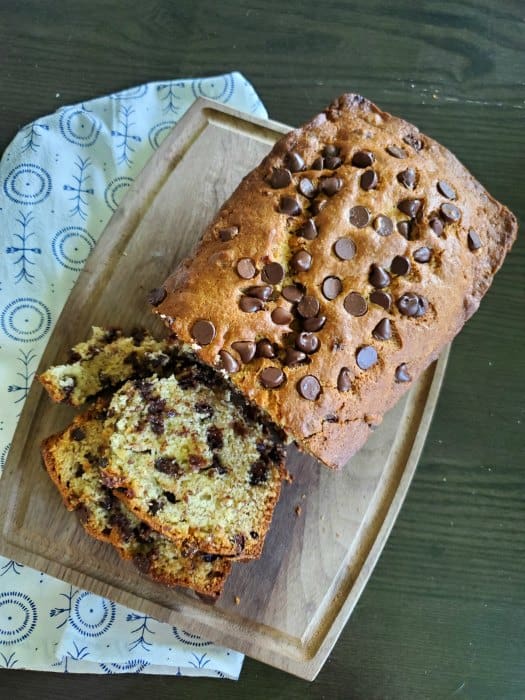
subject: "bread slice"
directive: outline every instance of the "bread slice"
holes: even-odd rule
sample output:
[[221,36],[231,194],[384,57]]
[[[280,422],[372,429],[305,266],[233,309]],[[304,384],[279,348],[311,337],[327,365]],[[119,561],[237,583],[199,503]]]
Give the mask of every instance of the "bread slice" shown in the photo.
[[93,327],[91,337],[87,340],[76,345],[70,352],[70,363],[52,367],[43,373],[38,378],[54,402],[64,403],[77,407],[109,387],[116,386],[132,376],[148,375],[159,370],[168,364],[170,357],[170,342],[165,340],[159,342],[142,330],[136,330],[129,336],[124,336],[120,329]]
[[407,122],[385,112],[360,95],[345,94],[306,124],[281,138],[260,165],[247,175],[207,228],[199,245],[150,298],[155,310],[177,338],[182,348],[200,361],[227,373],[232,384],[303,449],[331,467],[342,467],[361,446],[389,408],[404,394],[474,313],[516,237],[517,225],[515,215],[492,197],[448,150]]
[[70,426],[61,432],[46,439],[42,445],[42,453],[46,469],[59,491],[68,510],[76,511],[86,532],[94,538],[112,544],[123,559],[131,560],[140,571],[155,581],[170,586],[179,586],[191,589],[201,595],[211,598],[218,597],[231,570],[231,560],[197,552],[184,552],[171,541],[151,529],[126,508],[102,482],[101,469],[107,462],[107,431],[103,428],[106,415],[107,401],[99,400],[92,408],[75,418]]
[[153,377],[127,382],[112,398],[105,427],[109,434],[109,463],[102,469],[105,482],[137,517],[185,549],[247,559],[260,556],[265,538],[279,494],[283,472],[284,451],[279,440],[265,423],[255,420],[219,378],[193,365],[177,376]]

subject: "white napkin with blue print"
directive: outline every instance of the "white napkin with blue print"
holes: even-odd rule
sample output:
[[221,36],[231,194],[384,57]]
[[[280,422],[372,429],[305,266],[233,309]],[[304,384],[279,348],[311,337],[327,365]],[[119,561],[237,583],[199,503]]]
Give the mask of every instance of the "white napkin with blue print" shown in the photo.
[[[202,95],[264,118],[268,115],[252,86],[238,72],[209,78],[165,81],[138,86],[115,94],[59,109],[55,114],[37,120],[20,130],[0,160],[0,472],[4,464],[20,412],[46,342],[78,275],[105,226],[131,183],[173,126],[196,98]],[[158,673],[239,678],[243,655],[214,645],[182,630],[162,623],[0,556],[0,667],[53,671],[92,673]]]

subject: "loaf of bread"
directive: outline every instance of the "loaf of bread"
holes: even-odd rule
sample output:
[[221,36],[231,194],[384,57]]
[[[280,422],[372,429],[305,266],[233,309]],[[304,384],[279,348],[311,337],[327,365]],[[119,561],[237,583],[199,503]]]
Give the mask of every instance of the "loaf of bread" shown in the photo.
[[309,123],[280,139],[262,163],[243,180],[207,229],[196,251],[150,297],[150,302],[176,337],[181,350],[225,374],[233,386],[303,449],[330,467],[341,467],[359,449],[387,409],[399,399],[475,311],[516,236],[516,219],[508,209],[496,201],[448,150],[410,124],[384,112],[361,96],[345,94]]
[[76,511],[86,532],[95,538],[112,544],[123,559],[131,560],[139,570],[155,581],[170,586],[179,586],[189,588],[206,597],[215,598],[220,594],[231,569],[231,560],[206,554],[185,551],[135,517],[102,482],[101,468],[108,462],[108,434],[104,427],[106,415],[107,401],[99,400],[94,406],[74,419],[73,423],[61,432],[46,439],[41,447],[46,469],[57,487],[68,510]]
[[284,451],[278,438],[264,424],[253,419],[234,398],[217,375],[213,381],[206,372],[202,377],[198,367],[191,367],[177,376],[155,377],[127,382],[112,398],[105,427],[109,435],[108,463],[103,467],[104,481],[135,515],[187,551],[197,551],[246,559],[260,556],[265,538],[279,494],[283,473]]

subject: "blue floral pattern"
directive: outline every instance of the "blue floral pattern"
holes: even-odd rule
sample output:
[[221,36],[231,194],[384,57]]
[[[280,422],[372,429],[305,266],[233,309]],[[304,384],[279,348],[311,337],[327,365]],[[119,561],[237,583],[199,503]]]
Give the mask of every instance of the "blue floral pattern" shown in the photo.
[[[132,87],[109,96],[60,108],[56,113],[37,120],[21,129],[0,160],[0,417],[0,471],[5,462],[16,423],[49,335],[73,284],[113,212],[146,162],[197,96],[211,98],[260,117],[268,116],[258,96],[242,74],[234,73],[199,79],[168,80]],[[237,678],[242,665],[243,655],[217,646],[183,630],[176,628],[67,584],[0,556],[0,668],[27,668],[59,672],[106,673],[159,673]]]

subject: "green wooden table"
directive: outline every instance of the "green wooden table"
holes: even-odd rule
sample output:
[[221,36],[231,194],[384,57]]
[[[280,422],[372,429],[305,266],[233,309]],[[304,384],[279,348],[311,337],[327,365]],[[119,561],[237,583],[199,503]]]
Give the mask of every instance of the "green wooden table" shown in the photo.
[[[464,0],[433,2],[410,0],[327,0],[323,2],[260,0],[240,2],[154,0],[140,3],[81,0],[65,3],[54,0],[0,0],[0,151],[5,148],[20,126],[59,107],[147,81],[239,70],[252,81],[273,119],[299,125],[343,91],[361,92],[386,109],[402,115],[451,148],[495,196],[507,204],[521,220],[525,214],[525,8],[520,0]],[[372,700],[426,698],[525,699],[525,398],[525,245],[521,237],[478,312],[454,344],[438,408],[413,485],[383,555],[355,611],[318,679],[312,685],[248,659],[238,682],[139,676],[69,676],[18,671],[0,671],[0,696],[22,698],[208,698],[336,698]]]

